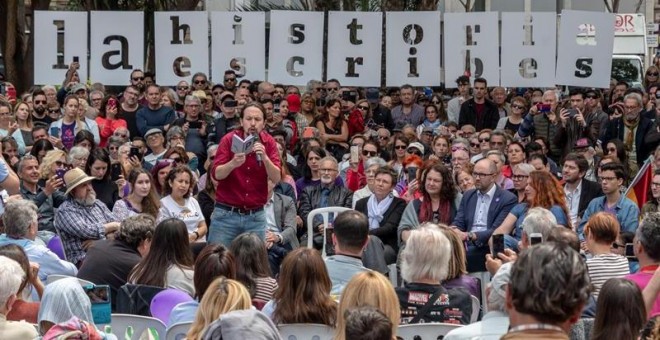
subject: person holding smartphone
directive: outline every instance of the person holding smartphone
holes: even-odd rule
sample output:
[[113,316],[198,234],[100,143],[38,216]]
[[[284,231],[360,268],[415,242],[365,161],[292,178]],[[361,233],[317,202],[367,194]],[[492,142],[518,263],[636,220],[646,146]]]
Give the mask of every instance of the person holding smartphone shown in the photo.
[[118,117],[118,112],[119,102],[115,95],[111,95],[106,97],[102,100],[99,112],[96,120],[100,133],[100,140],[99,147],[106,147],[108,140],[118,128],[128,128],[126,120]]
[[[202,100],[196,95],[187,95],[184,101],[184,112],[185,116],[174,121],[172,126],[180,126],[185,136],[185,151],[194,153],[200,160],[198,169],[202,171],[204,162],[206,158],[207,132],[207,123],[203,117],[203,113]],[[196,94],[201,91],[196,91],[195,94]]]

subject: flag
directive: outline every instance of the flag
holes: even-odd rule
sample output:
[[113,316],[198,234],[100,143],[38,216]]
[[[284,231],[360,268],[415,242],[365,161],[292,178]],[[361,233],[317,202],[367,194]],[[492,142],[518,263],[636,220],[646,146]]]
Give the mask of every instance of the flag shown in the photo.
[[635,177],[627,189],[625,195],[628,198],[638,205],[640,211],[643,205],[643,204],[647,202],[649,189],[651,185],[653,176],[652,159],[651,156],[644,164]]

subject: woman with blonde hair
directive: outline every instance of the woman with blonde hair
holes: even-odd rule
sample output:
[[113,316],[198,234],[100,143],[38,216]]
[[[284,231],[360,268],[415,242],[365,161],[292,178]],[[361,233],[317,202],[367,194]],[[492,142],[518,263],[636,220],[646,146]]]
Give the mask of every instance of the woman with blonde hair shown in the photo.
[[252,305],[249,293],[245,287],[237,281],[218,276],[211,284],[206,291],[212,294],[204,294],[191,327],[186,336],[188,340],[200,340],[206,329],[212,322],[216,320],[223,314],[233,311],[250,309]]
[[58,149],[54,149],[47,152],[43,158],[40,164],[39,171],[41,180],[46,181],[52,178],[56,174],[56,170],[61,169],[68,170],[69,166],[67,160],[67,156],[66,152]]
[[[467,275],[466,262],[467,264],[465,246],[458,234],[445,225],[436,225],[450,241],[452,248],[452,255],[449,261],[448,272],[446,280],[442,282],[442,286],[448,289],[460,287],[467,289],[472,296],[479,297],[481,296],[481,291],[477,278]],[[434,224],[426,224],[432,226]]]
[[368,271],[355,274],[343,290],[338,310],[335,340],[346,340],[345,335],[346,321],[343,314],[348,310],[357,307],[370,306],[376,308],[385,314],[390,320],[392,324],[392,335],[396,334],[400,317],[400,308],[398,299],[395,290],[387,278],[378,272],[372,271]]

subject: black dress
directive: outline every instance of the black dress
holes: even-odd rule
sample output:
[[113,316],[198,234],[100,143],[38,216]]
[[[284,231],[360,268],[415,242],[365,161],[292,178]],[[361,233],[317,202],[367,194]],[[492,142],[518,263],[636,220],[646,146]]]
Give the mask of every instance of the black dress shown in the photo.
[[93,189],[96,193],[96,198],[102,202],[112,211],[115,202],[119,199],[119,195],[118,188],[116,184],[110,180],[103,180],[95,179],[91,181]]

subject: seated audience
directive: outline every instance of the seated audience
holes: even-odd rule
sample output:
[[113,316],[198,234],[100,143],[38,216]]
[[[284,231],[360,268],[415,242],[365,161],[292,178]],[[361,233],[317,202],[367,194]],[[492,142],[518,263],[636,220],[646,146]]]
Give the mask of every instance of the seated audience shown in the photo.
[[86,250],[90,241],[104,239],[109,234],[115,233],[120,224],[104,203],[98,200],[90,182],[95,178],[87,176],[81,169],[75,168],[64,174],[64,181],[67,188],[65,193],[68,197],[56,212],[54,225],[60,236],[65,250],[67,260],[79,268],[86,255]]
[[92,151],[88,158],[84,171],[90,176],[94,177],[91,183],[98,199],[104,203],[109,209],[113,208],[114,204],[119,198],[119,186],[115,181],[119,182],[116,178],[113,182],[110,158],[108,152],[104,149],[99,148]]
[[381,274],[371,271],[355,274],[343,291],[338,310],[336,332],[335,340],[356,339],[356,338],[346,338],[346,331],[348,331],[348,321],[345,317],[346,313],[353,309],[367,306],[372,307],[381,312],[385,315],[385,319],[389,321],[391,333],[395,335],[399,323],[400,313],[400,308],[397,296],[395,291],[388,279]]
[[[624,277],[634,282],[643,290],[649,283],[660,262],[660,213],[652,212],[654,213],[647,213],[636,232],[635,238],[633,242],[633,246],[635,257],[639,260],[640,270],[636,273]],[[649,316],[660,314],[660,297],[656,297],[655,302],[651,308],[647,310]]]
[[165,182],[165,193],[167,196],[163,197],[160,202],[159,220],[170,218],[175,218],[184,222],[187,229],[189,240],[191,242],[206,242],[207,226],[200,206],[197,201],[191,194],[195,179],[190,169],[184,165],[178,165],[170,171]]
[[122,221],[118,232],[114,240],[100,240],[89,248],[86,258],[78,272],[77,277],[94,283],[98,285],[109,285],[110,289],[112,306],[114,310],[117,293],[120,287],[127,283],[130,272],[149,252],[155,229],[155,218],[146,214],[139,214],[127,218]]
[[268,200],[264,209],[266,214],[266,245],[271,274],[275,276],[279,273],[279,269],[282,261],[288,252],[300,246],[297,236],[297,214],[295,201],[290,197],[286,195],[278,193],[274,190],[276,186],[269,178],[267,182],[268,188]]
[[335,339],[354,339],[369,340],[396,339],[396,326],[382,311],[370,306],[366,306],[348,309],[339,318],[345,320],[345,331],[339,334]]
[[[401,275],[405,283],[403,287],[396,288],[401,308],[401,324],[409,324],[435,322],[466,324],[470,322],[472,311],[472,300],[469,292],[462,288],[445,289],[440,283],[446,279],[449,268],[449,261],[452,254],[451,243],[443,233],[436,227],[425,225],[411,231],[405,247],[402,251]],[[420,312],[424,312],[423,316]]]
[[275,293],[274,298],[263,307],[263,313],[270,317],[275,324],[305,323],[322,324],[334,327],[336,322],[337,310],[337,304],[330,295],[332,285],[320,253],[316,250],[308,248],[298,248],[287,255],[282,264],[278,282],[279,288]]
[[195,273],[193,279],[195,290],[195,300],[179,304],[171,311],[168,326],[183,322],[192,322],[198,309],[199,303],[204,296],[210,285],[216,278],[221,277],[234,280],[236,279],[236,263],[233,255],[223,245],[218,244],[214,245],[207,245],[199,254],[195,262]]
[[[39,308],[39,300],[43,293],[44,285],[35,272],[38,266],[31,265],[25,252],[19,245],[13,244],[7,244],[0,247],[0,256],[4,256],[17,262],[21,267],[24,274],[24,278],[17,292],[17,299],[13,306],[11,311],[6,316],[7,320],[12,321],[27,321],[36,325]],[[33,302],[27,301],[25,297],[29,295],[29,290],[33,290],[32,296],[38,298]]]
[[355,274],[365,271],[370,271],[363,266],[362,256],[365,248],[369,240],[367,218],[361,213],[354,211],[346,211],[337,215],[333,227],[332,241],[335,249],[335,255],[330,256],[325,259],[325,265],[332,284],[332,289],[331,294],[339,296],[346,285]]
[[155,191],[151,175],[148,171],[141,168],[131,170],[128,177],[129,190],[129,194],[114,203],[112,212],[120,222],[127,218],[133,216],[143,213],[153,217],[154,219],[158,218],[160,206],[160,202]]
[[236,261],[236,279],[248,289],[252,298],[261,300],[265,302],[271,300],[278,286],[276,280],[271,277],[270,269],[268,261],[268,255],[266,249],[266,244],[259,237],[256,233],[243,233],[233,240],[230,246],[230,251],[233,255]]
[[171,218],[159,223],[156,227],[149,252],[132,270],[128,278],[128,283],[183,290],[190,295],[195,296],[193,281],[193,259],[189,244],[188,232],[183,221]]
[[18,298],[18,291],[25,278],[25,273],[17,262],[6,257],[0,255],[0,337],[4,339],[31,339],[38,338],[39,334],[33,325],[27,322],[21,321],[8,321],[7,316],[11,311]]
[[578,252],[563,244],[549,242],[533,246],[523,252],[513,265],[506,298],[510,323],[509,332],[500,338],[504,340],[519,339],[568,339],[568,333],[572,325],[577,321],[590,293],[590,284],[586,265]]
[[591,335],[591,339],[596,340],[619,339],[637,339],[641,330],[646,322],[647,314],[641,290],[634,282],[621,278],[611,278],[602,285],[597,303],[596,314]]
[[593,287],[593,295],[597,300],[601,288],[605,282],[612,278],[620,278],[624,277],[630,273],[627,259],[620,255],[611,252],[612,246],[616,241],[619,231],[619,226],[615,216],[609,213],[604,212],[600,212],[591,216],[585,227],[584,231],[586,247],[591,256],[586,259],[590,280]]
[[200,303],[194,320],[186,336],[187,339],[194,340],[201,340],[209,325],[216,320],[222,315],[229,312],[239,310],[249,310],[252,306],[249,292],[240,282],[222,277],[218,277],[209,285],[208,290],[213,293],[205,294]]
[[[453,231],[445,225],[439,225],[437,226],[451,242],[452,250],[452,256],[450,257],[447,278],[442,283],[443,287],[448,289],[458,287],[464,287],[471,295],[481,299],[481,287],[478,279],[474,277],[467,275],[465,247],[458,234]],[[432,224],[428,224],[429,226],[433,226]]]

